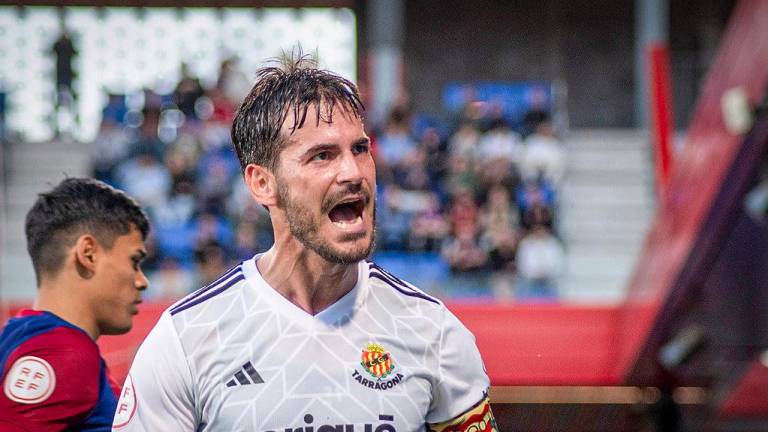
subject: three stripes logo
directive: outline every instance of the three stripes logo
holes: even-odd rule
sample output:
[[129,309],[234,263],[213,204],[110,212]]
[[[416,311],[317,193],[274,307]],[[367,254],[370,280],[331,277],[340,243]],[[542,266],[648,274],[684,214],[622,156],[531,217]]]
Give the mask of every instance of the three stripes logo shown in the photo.
[[259,384],[264,383],[264,381],[258,373],[253,366],[249,360],[247,363],[242,366],[226,384],[227,387],[244,386],[244,385]]

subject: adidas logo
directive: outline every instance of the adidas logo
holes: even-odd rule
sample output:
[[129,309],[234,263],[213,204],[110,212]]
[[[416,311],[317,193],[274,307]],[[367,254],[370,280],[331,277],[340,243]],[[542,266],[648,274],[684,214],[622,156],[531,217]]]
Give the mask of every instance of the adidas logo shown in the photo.
[[234,378],[230,379],[226,384],[227,387],[232,387],[240,385],[260,384],[265,382],[258,373],[253,366],[250,361],[243,365],[241,369],[234,374]]

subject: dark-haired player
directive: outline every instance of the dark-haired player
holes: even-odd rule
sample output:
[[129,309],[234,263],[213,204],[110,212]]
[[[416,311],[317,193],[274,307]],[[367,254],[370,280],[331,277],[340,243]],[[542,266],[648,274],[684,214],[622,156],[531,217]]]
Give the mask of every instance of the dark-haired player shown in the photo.
[[270,250],[236,266],[212,284],[187,296],[167,310],[139,349],[121,395],[114,425],[116,430],[232,431],[399,432],[425,431],[495,431],[487,394],[489,383],[473,336],[442,303],[366,260],[373,247],[376,186],[375,167],[361,119],[363,109],[355,85],[300,58],[259,71],[256,84],[239,109],[233,124],[232,137],[249,191],[256,202],[268,208],[276,241]]
[[149,227],[146,215],[135,201],[122,192],[96,180],[68,178],[50,191],[40,195],[26,217],[27,246],[36,274],[38,289],[33,310],[25,310],[8,322],[0,335],[0,431],[110,431],[120,390],[111,379],[95,341],[101,334],[114,335],[129,331],[141,296],[148,283],[139,266],[146,254],[144,243]]

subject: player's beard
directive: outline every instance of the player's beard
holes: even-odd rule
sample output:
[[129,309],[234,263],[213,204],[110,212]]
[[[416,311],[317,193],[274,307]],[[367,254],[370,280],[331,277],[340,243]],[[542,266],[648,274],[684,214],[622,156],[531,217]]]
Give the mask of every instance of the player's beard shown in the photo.
[[[279,199],[284,208],[290,233],[305,246],[329,262],[346,265],[354,264],[369,256],[374,247],[375,242],[376,224],[375,218],[376,210],[376,204],[375,193],[369,199],[373,200],[372,227],[369,240],[367,245],[350,250],[341,250],[335,247],[319,234],[320,221],[315,218],[307,207],[294,200],[284,182],[278,181],[278,193]],[[338,194],[327,198],[322,202],[320,217],[327,217],[327,213],[332,208],[337,196],[342,194]],[[356,192],[351,191],[343,195]]]

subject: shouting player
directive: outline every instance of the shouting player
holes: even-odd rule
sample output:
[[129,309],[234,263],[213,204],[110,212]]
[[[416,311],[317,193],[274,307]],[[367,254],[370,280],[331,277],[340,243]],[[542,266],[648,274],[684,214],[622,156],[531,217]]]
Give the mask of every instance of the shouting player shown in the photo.
[[321,69],[304,57],[258,71],[257,82],[237,112],[232,129],[233,142],[243,170],[244,179],[254,200],[269,210],[276,241],[270,250],[234,267],[210,285],[187,296],[166,310],[138,351],[119,402],[114,425],[116,430],[145,431],[284,431],[347,432],[496,430],[487,394],[489,383],[473,336],[442,303],[366,259],[374,245],[376,180],[374,163],[361,118],[363,108],[355,84]]
[[147,280],[139,266],[146,253],[144,243],[148,230],[147,217],[135,201],[122,192],[96,180],[68,178],[50,191],[39,196],[26,218],[26,234],[29,252],[37,278],[38,290],[33,310],[25,310],[8,322],[0,336],[0,380],[3,388],[0,397],[0,431],[110,431],[120,390],[111,379],[95,341],[102,334],[122,334],[130,329],[140,301],[140,292],[147,287]]

